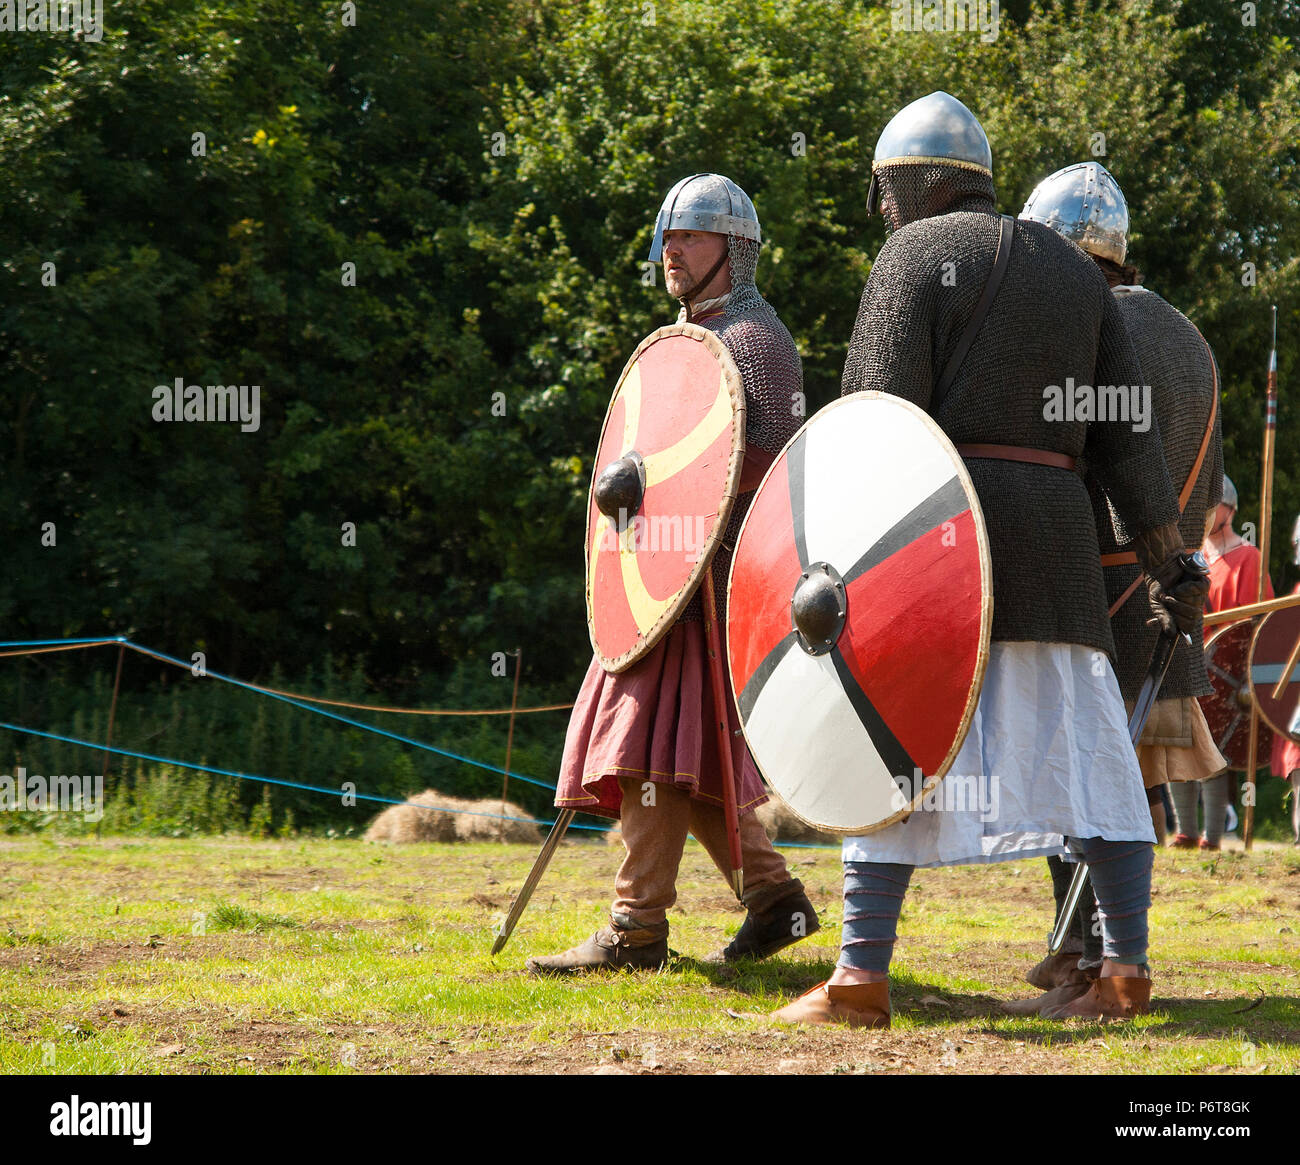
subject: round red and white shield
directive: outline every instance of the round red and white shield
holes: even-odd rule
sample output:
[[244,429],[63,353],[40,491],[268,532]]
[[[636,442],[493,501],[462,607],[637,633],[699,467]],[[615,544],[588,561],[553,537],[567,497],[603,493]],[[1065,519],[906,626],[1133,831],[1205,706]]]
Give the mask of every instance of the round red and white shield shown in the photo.
[[1300,744],[1300,607],[1273,611],[1263,619],[1251,642],[1249,668],[1251,690],[1263,718],[1272,729]]
[[594,651],[607,672],[619,672],[635,664],[661,640],[691,598],[725,528],[738,488],[743,461],[746,414],[743,383],[729,352],[715,334],[696,325],[684,324],[660,328],[643,340],[625,366],[607,412],[593,470],[586,535],[586,594],[589,631]]
[[732,682],[749,748],[769,785],[802,821],[846,836],[870,833],[904,817],[948,770],[965,736],[983,683],[992,621],[992,575],[982,512],[961,457],[929,415],[897,396],[865,391],[832,403],[807,422],[777,458],[757,492],[739,536],[729,582],[728,647]]
[[[1197,697],[1215,742],[1232,769],[1245,771],[1248,765],[1249,729],[1252,701],[1247,675],[1248,659],[1255,626],[1251,620],[1228,625],[1215,633],[1205,644],[1204,656],[1213,694]],[[1266,764],[1272,748],[1273,733],[1266,723],[1259,723],[1257,734],[1257,764]]]

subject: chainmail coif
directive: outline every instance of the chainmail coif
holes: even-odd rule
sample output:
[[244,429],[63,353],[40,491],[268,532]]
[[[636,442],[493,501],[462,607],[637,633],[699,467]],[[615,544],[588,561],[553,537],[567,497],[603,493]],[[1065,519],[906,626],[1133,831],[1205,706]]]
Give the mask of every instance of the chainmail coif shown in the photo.
[[881,185],[881,211],[891,232],[908,223],[960,210],[991,210],[995,200],[991,177],[981,172],[956,166],[897,163],[880,167],[878,174]]
[[[1131,529],[1143,531],[1175,520],[1177,500],[1162,458],[1158,426],[1139,434],[1128,423],[1047,420],[1044,391],[1050,385],[1141,384],[1137,359],[1103,275],[1083,252],[1044,225],[1017,220],[1009,264],[1001,288],[945,399],[933,401],[933,389],[979,298],[993,264],[1000,228],[988,177],[956,166],[894,165],[881,167],[882,195],[895,228],[876,258],[863,294],[843,374],[843,394],[868,389],[892,392],[928,411],[954,443],[991,443],[1049,450],[1087,460]],[[969,459],[966,463],[983,511],[990,541],[994,592],[993,640],[1078,644],[1113,651],[1092,508],[1087,488],[1078,472],[1005,460]]]
[[[1114,292],[1119,311],[1136,351],[1145,382],[1151,386],[1151,408],[1160,423],[1165,458],[1174,487],[1180,492],[1193,466],[1203,438],[1214,392],[1213,356],[1198,330],[1185,316],[1153,292],[1137,287],[1122,287]],[[1140,586],[1110,621],[1118,655],[1117,673],[1124,698],[1134,699],[1145,675],[1157,637],[1157,629],[1145,626],[1150,616],[1145,589]],[[1178,527],[1187,546],[1196,547],[1202,542],[1206,512],[1221,500],[1223,466],[1220,415],[1216,412],[1214,432]],[[1162,698],[1197,696],[1211,692],[1204,662],[1200,616],[1189,647],[1180,637],[1160,694]],[[1120,550],[1113,530],[1114,516],[1100,488],[1089,474],[1088,482],[1094,499],[1101,552],[1105,554]],[[1136,565],[1104,567],[1108,604],[1117,601],[1140,571]]]
[[736,235],[728,235],[728,265],[731,284],[731,291],[723,314],[735,317],[766,303],[755,286],[756,270],[762,243]]

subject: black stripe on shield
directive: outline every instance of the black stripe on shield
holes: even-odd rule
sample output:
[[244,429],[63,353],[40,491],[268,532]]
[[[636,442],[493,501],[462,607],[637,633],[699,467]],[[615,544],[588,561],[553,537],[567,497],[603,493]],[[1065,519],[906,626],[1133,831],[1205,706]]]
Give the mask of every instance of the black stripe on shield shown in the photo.
[[926,498],[882,536],[842,577],[846,585],[937,526],[971,509],[961,481],[955,476]]
[[837,646],[829,652],[845,694],[877,751],[899,788],[910,802],[918,790],[914,788],[913,775],[918,767],[877,711],[859,685]]
[[792,632],[780,641],[755,669],[739,696],[738,705],[744,722],[748,723],[752,711],[767,681],[796,639],[796,633]]

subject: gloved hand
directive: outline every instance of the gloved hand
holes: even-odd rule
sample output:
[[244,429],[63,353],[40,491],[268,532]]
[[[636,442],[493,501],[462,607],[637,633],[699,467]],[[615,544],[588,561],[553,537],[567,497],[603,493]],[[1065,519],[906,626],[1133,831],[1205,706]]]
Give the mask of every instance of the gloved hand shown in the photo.
[[1187,635],[1195,631],[1197,619],[1204,608],[1209,591],[1208,566],[1199,552],[1192,554],[1181,552],[1172,556],[1149,574],[1147,584],[1148,598],[1154,617],[1146,622],[1148,626],[1160,625],[1162,632],[1177,631]]

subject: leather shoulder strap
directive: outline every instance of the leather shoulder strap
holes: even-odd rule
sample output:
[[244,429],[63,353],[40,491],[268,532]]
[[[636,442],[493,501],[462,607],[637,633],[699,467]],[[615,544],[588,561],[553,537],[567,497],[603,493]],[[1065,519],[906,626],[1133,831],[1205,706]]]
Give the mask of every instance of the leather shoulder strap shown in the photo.
[[998,245],[993,266],[980,298],[956,348],[946,364],[932,397],[931,412],[945,398],[995,298],[1007,266],[1013,239],[1015,219],[1008,215],[1002,215]]
[[[1211,405],[1206,426],[1198,452],[1179,497],[1180,518],[1185,511],[1191,494],[1198,479],[1213,433],[1219,394],[1217,366],[1207,341],[1200,335],[1210,357],[1213,389]],[[1107,611],[1111,619],[1134,593],[1144,575],[1140,573]],[[1136,563],[1137,559],[1135,552],[1122,552],[1118,554],[1102,556],[1102,566]]]
[[1198,477],[1212,437],[1217,411],[1219,388],[1216,365],[1212,351],[1202,334],[1201,338],[1207,349],[1207,354],[1210,358],[1213,388],[1211,405],[1205,431],[1195,460],[1179,497],[1179,505],[1180,515],[1184,512]]

